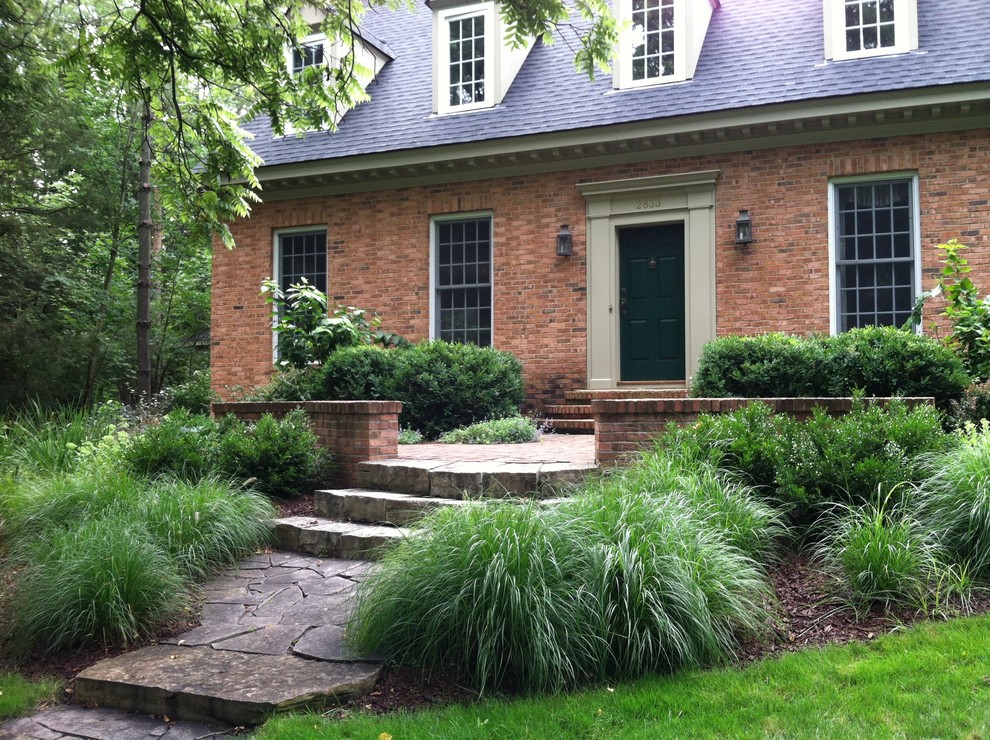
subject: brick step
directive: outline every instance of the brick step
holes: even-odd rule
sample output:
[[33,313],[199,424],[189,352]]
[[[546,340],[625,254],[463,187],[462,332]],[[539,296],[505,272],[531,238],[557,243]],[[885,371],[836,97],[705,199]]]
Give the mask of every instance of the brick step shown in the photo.
[[553,419],[572,418],[588,418],[591,414],[591,404],[578,404],[559,404],[546,406],[544,410],[546,416]]
[[362,489],[337,489],[315,491],[316,512],[318,516],[341,521],[407,526],[417,521],[431,511],[444,507],[471,505],[474,501],[418,496],[388,491],[377,491]]
[[279,549],[312,555],[323,558],[362,559],[375,559],[383,546],[394,540],[408,535],[408,530],[396,527],[334,521],[317,517],[289,517],[272,520],[271,525]]
[[599,399],[683,398],[688,396],[688,390],[683,387],[667,387],[645,388],[633,386],[624,388],[597,390],[588,389],[567,391],[564,396],[566,400],[572,402],[586,402]]
[[547,420],[554,432],[572,434],[589,434],[594,433],[594,419],[590,418],[552,418]]
[[567,484],[577,483],[587,475],[597,470],[597,466],[567,463],[457,462],[438,460],[414,460],[392,459],[362,462],[357,465],[358,487],[371,490],[403,493],[418,496],[458,500],[468,498],[540,497],[551,494]]

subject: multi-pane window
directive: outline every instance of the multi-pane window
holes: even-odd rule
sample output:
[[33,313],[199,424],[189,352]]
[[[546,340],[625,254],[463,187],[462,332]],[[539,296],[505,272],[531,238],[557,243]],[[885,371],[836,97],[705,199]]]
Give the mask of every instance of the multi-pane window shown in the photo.
[[912,313],[916,292],[915,217],[914,213],[913,180],[904,179],[871,183],[839,184],[835,185],[836,251],[836,267],[839,331],[866,326],[902,326]]
[[298,74],[308,67],[320,66],[324,64],[324,46],[322,42],[305,44],[292,50],[292,70],[293,74]]
[[844,0],[845,47],[847,52],[852,52],[891,48],[896,47],[895,26],[895,0]]
[[632,0],[632,27],[642,41],[633,50],[631,64],[632,80],[639,81],[654,79],[673,75],[675,71],[675,29],[674,0]]
[[485,84],[486,80],[485,14],[477,14],[469,16],[448,20],[449,34],[449,106],[454,107],[485,102],[486,96]]
[[491,218],[485,217],[437,222],[435,226],[436,270],[436,337],[447,341],[490,346],[492,341],[491,225]]
[[282,233],[278,235],[278,247],[277,262],[280,286],[283,292],[287,291],[291,285],[301,283],[304,278],[309,284],[326,293],[327,289],[327,236],[325,230]]

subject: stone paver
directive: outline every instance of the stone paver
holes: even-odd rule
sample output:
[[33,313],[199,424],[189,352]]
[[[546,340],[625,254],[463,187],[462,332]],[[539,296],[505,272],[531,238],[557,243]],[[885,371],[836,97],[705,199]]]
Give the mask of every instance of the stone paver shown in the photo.
[[[86,669],[77,677],[76,698],[80,704],[95,703],[119,708],[90,710],[81,706],[59,707],[0,726],[0,738],[150,740],[218,736],[231,728],[201,724],[206,720],[219,720],[235,726],[262,722],[266,713],[304,705],[318,706],[369,690],[381,670],[378,656],[358,656],[344,643],[344,628],[352,607],[354,590],[374,565],[359,560],[306,557],[291,552],[255,555],[205,585],[202,625],[156,646],[118,656]],[[166,715],[172,722],[151,718],[150,714]]]
[[526,463],[568,463],[586,466],[595,466],[594,435],[576,435],[546,434],[538,442],[518,444],[476,445],[428,443],[413,445],[399,445],[397,459],[406,461],[481,462]]

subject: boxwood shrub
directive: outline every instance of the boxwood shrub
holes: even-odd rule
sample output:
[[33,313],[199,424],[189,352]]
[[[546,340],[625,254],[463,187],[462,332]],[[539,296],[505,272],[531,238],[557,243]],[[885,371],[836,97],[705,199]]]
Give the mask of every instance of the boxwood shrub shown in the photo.
[[873,396],[933,396],[942,408],[960,398],[969,381],[959,357],[937,340],[890,327],[868,327],[853,330],[837,336],[818,336],[800,337],[776,334],[747,337],[732,336],[715,339],[703,348],[692,389],[693,395],[703,397],[782,397],[848,396],[859,390]]
[[325,364],[323,394],[327,400],[363,400],[386,399],[403,401],[401,426],[418,430],[427,438],[434,439],[449,431],[487,419],[497,419],[517,414],[524,398],[521,364],[511,353],[473,345],[431,340],[412,347],[387,350],[370,347],[345,348],[332,354]]

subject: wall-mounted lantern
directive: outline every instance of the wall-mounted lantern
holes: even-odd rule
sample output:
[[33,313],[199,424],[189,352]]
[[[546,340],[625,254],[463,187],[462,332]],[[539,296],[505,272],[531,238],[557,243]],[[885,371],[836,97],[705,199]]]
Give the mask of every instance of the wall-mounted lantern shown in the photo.
[[735,223],[735,242],[738,247],[746,247],[753,241],[752,222],[748,210],[740,210],[739,216]]
[[567,224],[562,224],[556,236],[556,256],[569,257],[573,254],[573,237]]

